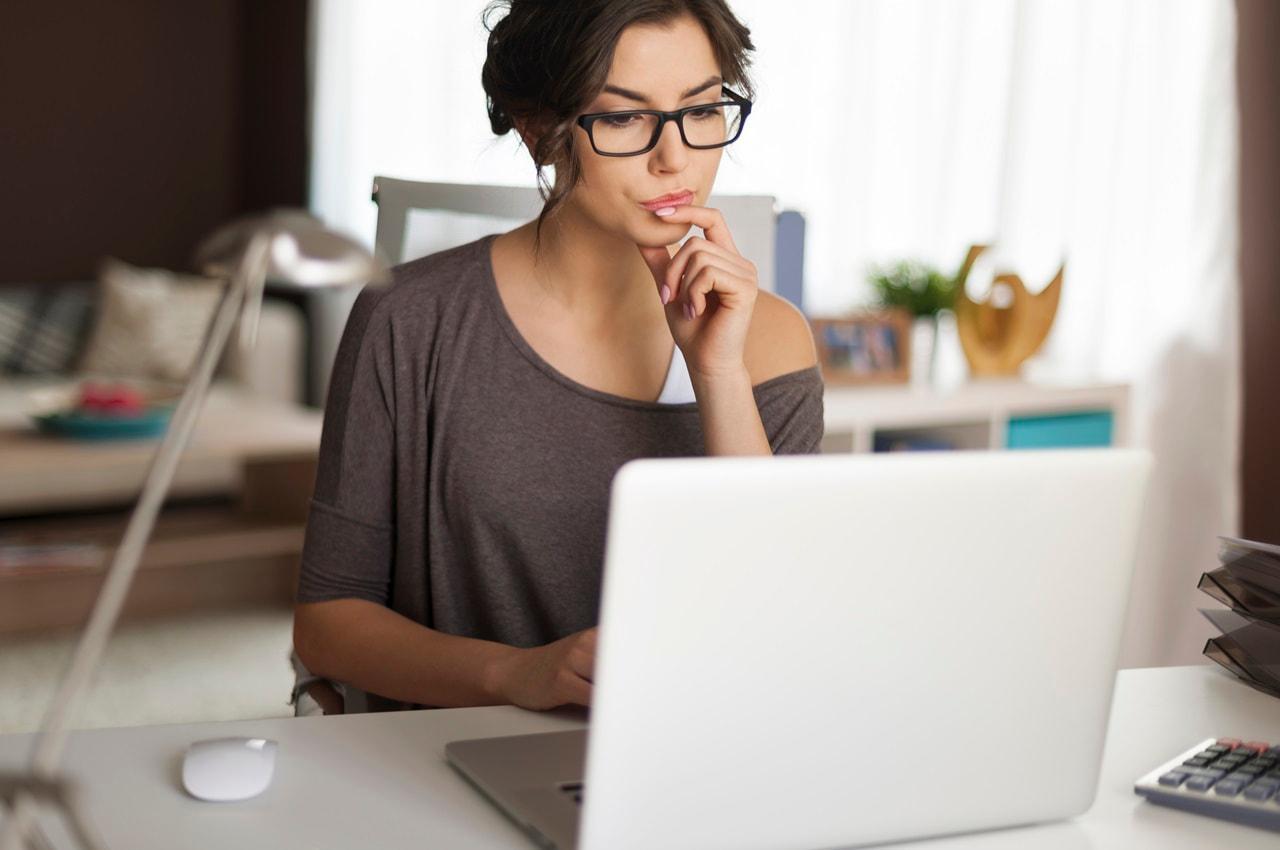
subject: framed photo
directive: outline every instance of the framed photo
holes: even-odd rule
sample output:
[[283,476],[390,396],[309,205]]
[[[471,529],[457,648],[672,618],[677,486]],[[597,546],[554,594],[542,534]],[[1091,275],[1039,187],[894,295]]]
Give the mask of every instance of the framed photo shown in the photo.
[[906,383],[910,377],[910,348],[912,317],[906,310],[889,310],[836,318],[814,318],[812,323],[821,368],[826,383],[836,385],[852,385]]

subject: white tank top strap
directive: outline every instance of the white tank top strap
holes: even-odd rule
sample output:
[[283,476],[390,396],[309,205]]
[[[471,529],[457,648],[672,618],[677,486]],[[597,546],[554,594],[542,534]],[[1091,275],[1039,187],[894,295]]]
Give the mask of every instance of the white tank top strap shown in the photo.
[[684,357],[678,345],[673,345],[673,352],[665,384],[656,403],[665,404],[682,404],[695,402],[696,398]]

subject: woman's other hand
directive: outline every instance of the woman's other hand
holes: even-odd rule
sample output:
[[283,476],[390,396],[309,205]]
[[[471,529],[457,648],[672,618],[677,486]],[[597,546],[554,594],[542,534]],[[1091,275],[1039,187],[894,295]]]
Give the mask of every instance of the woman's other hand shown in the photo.
[[738,252],[721,212],[713,208],[684,204],[663,217],[668,222],[693,224],[703,229],[705,238],[692,236],[672,255],[666,247],[637,246],[654,277],[659,298],[664,298],[667,319],[675,342],[680,347],[691,374],[707,377],[740,373],[744,368],[744,349],[758,291],[757,267]]
[[498,670],[500,691],[511,703],[526,709],[546,710],[569,704],[587,706],[591,703],[593,674],[598,629],[592,628],[571,635],[541,647],[519,650],[501,663]]

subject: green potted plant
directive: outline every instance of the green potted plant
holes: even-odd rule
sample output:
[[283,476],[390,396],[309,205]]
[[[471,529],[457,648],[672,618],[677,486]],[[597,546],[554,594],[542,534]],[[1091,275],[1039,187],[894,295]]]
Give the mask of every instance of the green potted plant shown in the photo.
[[878,303],[880,307],[905,309],[915,317],[917,328],[912,350],[927,354],[925,374],[917,377],[931,383],[935,372],[939,314],[953,307],[956,289],[956,278],[940,272],[936,267],[915,260],[902,260],[887,267],[873,265],[869,270],[868,279],[876,293]]

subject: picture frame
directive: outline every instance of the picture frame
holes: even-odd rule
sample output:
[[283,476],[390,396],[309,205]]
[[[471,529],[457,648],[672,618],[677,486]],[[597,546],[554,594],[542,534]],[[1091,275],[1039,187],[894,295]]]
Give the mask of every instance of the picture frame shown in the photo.
[[859,313],[843,317],[813,318],[811,322],[824,382],[835,385],[863,385],[904,384],[910,381],[912,317],[907,311],[894,309]]

